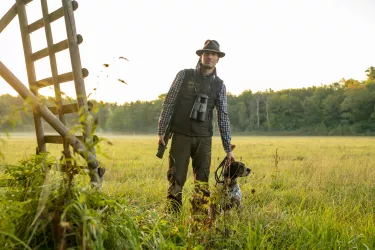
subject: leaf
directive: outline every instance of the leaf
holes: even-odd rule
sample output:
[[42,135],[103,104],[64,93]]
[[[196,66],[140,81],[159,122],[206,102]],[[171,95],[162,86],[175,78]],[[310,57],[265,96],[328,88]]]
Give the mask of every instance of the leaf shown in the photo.
[[47,171],[46,174],[44,183],[42,187],[42,190],[39,197],[37,211],[34,219],[30,227],[33,227],[43,212],[45,208],[48,201],[48,198],[52,190],[52,184],[51,186],[52,179],[52,175],[50,171]]
[[122,56],[120,56],[119,59],[123,59],[127,61],[130,61],[128,59]]
[[109,64],[106,63],[102,65],[105,67],[109,67]]
[[124,80],[120,79],[117,80],[119,81],[127,85],[127,84]]

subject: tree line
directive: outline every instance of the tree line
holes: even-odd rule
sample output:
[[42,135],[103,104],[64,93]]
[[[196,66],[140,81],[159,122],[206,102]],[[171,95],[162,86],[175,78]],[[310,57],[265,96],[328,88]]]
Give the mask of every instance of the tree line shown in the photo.
[[[331,84],[297,89],[286,89],[278,91],[269,90],[256,92],[245,90],[239,95],[228,94],[228,110],[232,131],[245,134],[289,134],[324,135],[352,135],[363,134],[370,135],[375,132],[375,67],[372,66],[366,70],[367,80],[361,81],[353,79],[343,80]],[[162,94],[154,101],[139,101],[121,104],[105,102],[98,102],[94,100],[94,112],[98,119],[97,132],[156,134],[158,120],[166,94]],[[31,109],[20,96],[0,95],[0,131],[34,131],[34,126]],[[78,117],[73,113],[66,116],[68,126],[72,126],[77,123]],[[54,101],[53,97],[43,97],[47,106],[53,106]],[[66,104],[76,102],[71,98],[67,97],[62,101]],[[46,123],[45,127],[46,131],[53,131]]]

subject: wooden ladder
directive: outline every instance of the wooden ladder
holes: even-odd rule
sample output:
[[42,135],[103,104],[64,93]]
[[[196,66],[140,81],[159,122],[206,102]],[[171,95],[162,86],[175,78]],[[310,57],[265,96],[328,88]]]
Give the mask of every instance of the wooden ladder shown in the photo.
[[[89,118],[91,115],[88,108],[86,92],[83,78],[88,76],[88,70],[82,68],[79,50],[79,45],[83,40],[81,35],[77,35],[74,16],[74,12],[78,7],[78,2],[69,0],[62,0],[62,7],[49,14],[47,0],[40,0],[43,16],[42,18],[30,24],[28,23],[26,9],[26,5],[34,0],[16,0],[16,2],[4,16],[0,21],[0,34],[16,15],[18,15],[23,47],[30,92],[36,97],[38,97],[38,90],[48,86],[53,86],[55,95],[55,106],[47,108],[52,112],[46,112],[39,110],[33,106],[33,112],[37,142],[37,154],[47,151],[46,147],[46,143],[59,143],[63,144],[63,153],[66,159],[71,159],[71,155],[69,145],[73,145],[69,136],[61,136],[45,135],[42,120],[42,113],[44,119],[48,121],[54,118],[45,116],[57,115],[62,124],[66,127],[66,122],[64,114],[71,113],[78,113],[82,127],[82,136],[77,136],[88,149],[95,160],[96,160],[94,147],[86,145],[93,145],[92,138],[92,125]],[[65,105],[62,102],[62,95],[59,84],[70,81],[74,81],[77,103]],[[54,43],[51,27],[51,23],[64,16],[67,36],[67,39],[58,43]],[[37,81],[34,63],[38,60],[49,56],[51,71],[51,77]],[[68,49],[69,50],[72,72],[59,75],[56,58],[56,53]],[[38,51],[32,51],[32,47],[30,34],[35,31],[44,27],[48,47]],[[14,86],[18,81],[4,65],[1,65],[3,79],[8,78],[7,82],[20,93],[19,89],[23,87]],[[104,171],[99,168],[99,175],[103,175]],[[54,128],[62,135],[61,129],[57,130],[55,126]],[[82,147],[76,147],[82,151]],[[98,168],[97,162],[94,167]],[[64,127],[62,130],[66,131]]]

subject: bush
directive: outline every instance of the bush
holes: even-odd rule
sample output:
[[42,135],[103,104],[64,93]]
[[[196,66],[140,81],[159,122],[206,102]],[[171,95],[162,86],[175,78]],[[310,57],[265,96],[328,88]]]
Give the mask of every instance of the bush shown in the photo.
[[0,173],[8,179],[8,185],[0,190],[0,210],[0,244],[8,249],[32,249],[36,248],[43,249],[53,249],[60,245],[74,249],[136,249],[140,244],[139,230],[130,217],[124,205],[98,190],[92,188],[87,174],[83,173],[75,177],[73,182],[69,183],[65,174],[54,169],[54,159],[47,154],[33,156],[17,165],[9,165],[1,166]]

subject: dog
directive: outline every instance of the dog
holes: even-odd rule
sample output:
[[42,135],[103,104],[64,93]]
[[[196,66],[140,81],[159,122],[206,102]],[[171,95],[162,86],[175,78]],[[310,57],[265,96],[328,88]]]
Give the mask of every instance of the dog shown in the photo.
[[242,202],[242,192],[237,182],[237,178],[249,176],[251,172],[251,169],[247,167],[244,163],[235,161],[230,164],[224,171],[224,179],[225,183],[223,184],[227,186],[227,191],[229,195],[229,204],[226,204],[225,208],[228,210],[234,207],[236,207],[241,208]]
[[[242,192],[237,181],[238,177],[245,177],[251,175],[251,169],[241,162],[235,161],[231,162],[229,166],[224,166],[225,163],[220,165],[215,174],[216,179],[217,183],[223,184],[223,188],[219,191],[216,198],[212,197],[210,207],[210,214],[211,220],[215,220],[218,215],[224,211],[227,212],[234,208],[239,212],[241,211],[242,207]],[[221,167],[225,168],[222,172],[222,178],[217,176],[217,172]]]
[[[191,205],[190,209],[191,215],[191,219],[194,223],[192,229],[195,231],[206,228],[210,228],[215,222],[218,215],[225,211],[225,212],[235,208],[240,212],[242,205],[242,193],[236,178],[249,176],[252,170],[241,162],[233,162],[229,165],[225,166],[226,161],[224,159],[218,168],[215,173],[215,178],[217,182],[223,184],[223,188],[212,193],[208,189],[208,185],[205,189],[204,186],[196,186],[195,191],[190,201]],[[222,170],[219,177],[217,174],[218,170]]]

